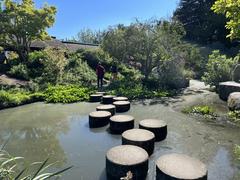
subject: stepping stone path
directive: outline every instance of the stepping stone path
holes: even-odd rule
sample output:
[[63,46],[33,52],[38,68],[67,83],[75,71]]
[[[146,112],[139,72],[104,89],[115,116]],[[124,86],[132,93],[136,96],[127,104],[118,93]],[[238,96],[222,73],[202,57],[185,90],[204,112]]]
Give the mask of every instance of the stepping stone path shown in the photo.
[[125,131],[122,135],[122,144],[125,145],[127,144],[132,145],[138,146],[144,149],[148,152],[149,156],[153,153],[154,149],[155,135],[150,131],[142,129],[132,129]]
[[102,104],[112,104],[113,102],[113,98],[116,96],[108,95],[104,95],[102,98]]
[[114,97],[113,99],[114,103],[116,101],[128,101],[128,98],[126,97]]
[[115,115],[110,118],[110,129],[111,133],[116,134],[120,134],[129,129],[135,128],[134,127],[134,117],[127,115]]
[[133,175],[133,180],[143,180],[146,178],[148,170],[148,153],[143,149],[137,146],[129,145],[122,145],[111,148],[107,153],[106,156],[106,169],[107,179],[115,180],[119,180],[122,177],[126,176],[127,172],[130,171]]
[[129,111],[130,107],[130,102],[128,101],[116,101],[112,103],[114,104],[113,105],[117,106],[116,107],[116,112],[125,112]]
[[161,156],[156,162],[156,180],[163,180],[161,179],[168,180],[176,180],[180,179],[195,180],[207,180],[207,169],[205,164],[204,164],[200,161],[194,158],[192,158],[186,155],[181,154],[177,154],[173,153],[175,154],[169,154]]
[[141,129],[145,129],[150,131],[154,133],[155,135],[155,141],[161,141],[165,139],[167,135],[167,125],[165,121],[156,119],[144,119],[146,120],[141,120],[139,123],[139,128]]
[[110,116],[111,118],[111,113],[107,111],[94,111],[96,112],[91,112],[89,115],[89,127],[92,128],[102,127],[108,124],[109,122]]
[[90,96],[90,102],[101,102],[102,98],[103,95],[101,94],[93,94],[91,95]]
[[102,105],[100,106],[99,106],[95,109],[98,111],[106,111],[110,112],[112,116],[115,115],[116,109],[117,108],[113,105]]

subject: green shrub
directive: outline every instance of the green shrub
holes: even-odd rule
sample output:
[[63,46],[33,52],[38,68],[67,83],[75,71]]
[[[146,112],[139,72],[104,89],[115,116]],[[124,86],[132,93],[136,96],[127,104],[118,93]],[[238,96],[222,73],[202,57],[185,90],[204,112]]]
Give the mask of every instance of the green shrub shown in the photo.
[[193,106],[185,108],[181,111],[184,113],[190,114],[194,114],[209,115],[214,115],[214,110],[210,107],[206,105],[201,105],[197,106]]
[[205,83],[210,85],[211,86],[219,86],[217,85],[221,82],[232,80],[232,71],[234,67],[237,63],[238,61],[238,57],[232,58],[227,58],[226,55],[221,55],[219,51],[218,50],[214,50],[210,56],[209,54],[209,60],[207,64],[207,69],[202,79]]
[[20,90],[11,90],[5,91],[7,90],[1,90],[0,93],[0,109],[6,108],[9,107],[13,107],[25,104],[39,101],[43,101],[44,99],[44,95],[41,93],[32,93]]
[[21,64],[20,62],[20,64],[12,66],[9,72],[7,73],[10,75],[15,78],[26,80],[29,80],[29,70],[25,64]]
[[237,160],[240,160],[240,145],[237,145],[237,143],[234,147],[234,154]]
[[72,85],[62,86],[64,85],[58,85],[56,86],[49,86],[45,92],[45,98],[46,102],[51,103],[71,103],[80,101],[84,101],[89,99],[89,93],[90,95],[92,91],[90,89]]
[[69,54],[68,63],[65,68],[65,72],[63,76],[63,83],[66,84],[72,84],[85,85],[89,85],[93,82],[96,81],[96,74],[82,58],[82,55],[79,53],[74,53],[70,55]]
[[234,110],[236,111],[229,111],[228,114],[229,120],[234,121],[232,122],[236,123],[240,125],[240,111],[238,110]]

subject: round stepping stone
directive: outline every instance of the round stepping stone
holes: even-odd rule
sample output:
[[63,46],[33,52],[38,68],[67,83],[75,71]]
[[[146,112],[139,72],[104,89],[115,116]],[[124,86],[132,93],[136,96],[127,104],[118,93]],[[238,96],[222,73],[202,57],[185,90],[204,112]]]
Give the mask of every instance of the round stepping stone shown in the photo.
[[96,94],[106,95],[106,92],[96,92]]
[[102,98],[102,104],[112,104],[113,102],[113,98],[116,96],[108,95],[104,95]]
[[114,103],[116,101],[128,101],[128,98],[126,97],[114,97],[113,99]]
[[127,115],[115,115],[110,118],[110,129],[111,133],[118,134],[120,134],[129,129],[130,129],[134,128],[134,117]]
[[103,95],[101,94],[93,94],[91,95],[90,96],[90,102],[101,102],[101,100]]
[[133,180],[145,180],[148,170],[148,156],[147,152],[143,149],[137,146],[129,145],[122,145],[111,148],[107,153],[106,156],[106,169],[107,179],[115,180],[119,180],[121,178],[126,176],[127,172],[131,171],[133,175]]
[[146,119],[139,122],[139,128],[141,129],[145,129],[150,131],[154,133],[155,135],[155,141],[161,141],[165,139],[167,135],[167,126],[166,122],[162,120],[152,119]]
[[156,180],[163,180],[161,179],[168,180],[176,180],[180,179],[191,180],[207,180],[207,169],[205,164],[204,164],[200,161],[194,158],[192,158],[186,155],[181,154],[177,154],[173,153],[175,154],[169,154],[161,156],[156,162]]
[[150,131],[142,129],[132,129],[125,131],[122,135],[122,144],[125,145],[127,144],[132,145],[138,146],[144,149],[148,152],[149,156],[153,153],[154,149],[155,135]]
[[95,108],[97,109],[95,110],[100,111],[106,111],[110,112],[112,116],[114,115],[116,111],[116,107],[113,105],[102,105]]
[[102,127],[108,124],[109,122],[110,116],[111,118],[111,113],[107,111],[94,111],[96,112],[91,112],[89,115],[89,127],[92,128]]
[[112,103],[116,106],[116,112],[125,112],[129,111],[130,107],[130,102],[128,101],[116,101]]

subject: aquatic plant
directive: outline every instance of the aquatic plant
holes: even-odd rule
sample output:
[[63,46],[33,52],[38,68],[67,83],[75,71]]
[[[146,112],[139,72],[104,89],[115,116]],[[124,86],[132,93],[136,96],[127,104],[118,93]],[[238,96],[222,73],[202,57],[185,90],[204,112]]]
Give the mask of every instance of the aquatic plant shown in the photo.
[[[48,162],[49,158],[42,162],[36,162],[31,164],[30,167],[26,167],[19,171],[20,167],[18,161],[20,161],[24,159],[23,157],[15,157],[11,156],[8,152],[4,150],[0,150],[0,179],[15,180],[41,180],[48,179],[52,177],[56,177],[63,173],[64,172],[72,168],[72,166],[65,168],[62,170],[55,172],[51,173],[45,171],[48,171],[50,167],[57,163],[54,163],[48,164]],[[36,169],[32,167],[37,165],[39,165],[39,167],[34,171],[31,169]]]
[[235,144],[233,151],[234,151],[234,154],[237,160],[240,160],[240,145]]
[[190,114],[194,114],[209,115],[214,116],[214,112],[213,108],[209,107],[211,106],[205,105],[196,105],[198,106],[193,106],[184,108],[182,111],[183,113]]
[[228,114],[229,120],[233,121],[235,123],[240,125],[240,111],[236,110],[234,111],[229,111]]

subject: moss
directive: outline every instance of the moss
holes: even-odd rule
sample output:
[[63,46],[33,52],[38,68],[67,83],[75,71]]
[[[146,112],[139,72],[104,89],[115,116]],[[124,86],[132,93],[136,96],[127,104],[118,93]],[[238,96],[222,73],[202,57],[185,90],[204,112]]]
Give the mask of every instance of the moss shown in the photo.
[[238,145],[236,144],[233,149],[234,154],[237,160],[240,160],[240,145]]

